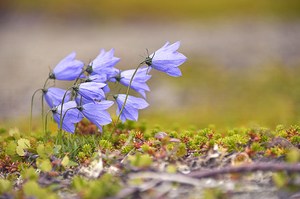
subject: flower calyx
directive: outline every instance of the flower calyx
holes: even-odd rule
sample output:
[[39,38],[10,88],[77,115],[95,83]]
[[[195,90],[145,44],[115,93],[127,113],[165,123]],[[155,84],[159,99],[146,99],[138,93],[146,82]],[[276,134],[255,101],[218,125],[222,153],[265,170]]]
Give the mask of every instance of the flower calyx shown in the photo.
[[152,58],[148,56],[149,57],[146,57],[145,61],[144,61],[146,65],[151,66],[152,65],[152,61],[153,57]]

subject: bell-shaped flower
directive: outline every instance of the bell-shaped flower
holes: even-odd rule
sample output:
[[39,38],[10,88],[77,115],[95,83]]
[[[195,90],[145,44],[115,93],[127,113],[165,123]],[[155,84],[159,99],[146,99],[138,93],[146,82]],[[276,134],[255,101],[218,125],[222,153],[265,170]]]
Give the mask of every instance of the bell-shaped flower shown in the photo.
[[113,105],[113,101],[108,101],[104,100],[104,101],[92,103],[83,104],[79,109],[84,116],[93,123],[102,131],[102,126],[108,124],[112,122],[111,116],[110,115],[107,111],[107,109]]
[[101,75],[106,74],[107,78],[113,74],[115,73],[115,68],[113,68],[120,60],[120,58],[114,57],[114,49],[110,49],[112,50],[106,52],[104,49],[101,49],[100,53],[88,66],[86,70],[89,74],[96,74],[94,73]]
[[[149,105],[144,99],[135,97],[129,95],[127,99],[126,103],[123,109],[123,111],[122,109],[124,103],[126,96],[125,94],[117,94],[119,95],[115,95],[114,97],[117,103],[118,107],[117,111],[117,115],[119,115],[121,113],[120,117],[120,119],[124,122],[125,122],[127,118],[129,120],[133,120],[137,121],[138,119],[138,111],[139,109],[143,109],[149,106]],[[121,111],[122,110],[122,113]]]
[[94,101],[95,100],[101,100],[105,98],[105,92],[101,89],[107,85],[103,83],[91,82],[85,82],[83,83],[82,83],[73,87],[74,91],[81,95],[83,97],[88,100]]
[[76,97],[75,100],[78,106],[83,106],[81,105],[89,103],[93,103],[96,101],[88,99],[87,99],[79,95],[79,96]]
[[[146,83],[151,77],[148,73],[150,69],[145,67],[143,68],[139,68],[134,76],[130,87],[134,90],[139,93],[145,98],[146,98],[146,94],[145,91],[151,91]],[[125,86],[128,87],[130,83],[130,81],[135,71],[135,69],[131,70],[121,71],[117,77],[115,79]]]
[[80,73],[82,73],[84,65],[84,63],[80,61],[75,59],[76,54],[77,53],[73,52],[67,56],[56,65],[52,72],[52,73],[49,74],[49,78],[52,79],[63,80],[67,80],[71,81],[74,80],[79,77],[83,79],[84,75]]
[[168,41],[163,47],[162,47],[146,58],[145,63],[149,66],[155,69],[166,73],[171,76],[177,77],[183,75],[178,67],[185,62],[187,58],[182,54],[178,52],[177,51],[180,46],[180,42],[178,41],[175,43],[170,45]]
[[58,125],[58,128],[60,128],[61,112],[61,107],[62,109],[62,129],[68,132],[73,133],[75,132],[75,124],[82,120],[83,118],[83,117],[80,111],[78,110],[77,105],[75,101],[70,101],[65,103],[64,102],[63,106],[60,105],[52,109],[53,117],[53,118]]
[[93,74],[89,76],[88,77],[86,80],[86,82],[92,82],[105,83],[107,80],[107,75],[105,74],[95,74],[97,73]]
[[54,87],[49,87],[51,88],[43,89],[43,94],[44,98],[46,101],[49,107],[52,108],[61,104],[64,96],[65,94],[65,97],[64,102],[68,102],[70,100],[71,96],[70,97],[70,92],[63,89],[58,88]]
[[[107,75],[105,74],[100,75],[98,74],[94,74],[89,76],[88,77],[86,80],[86,82],[90,82],[105,83],[107,80]],[[102,89],[104,92],[105,93],[111,92],[110,91],[110,89],[108,85],[106,83],[106,87],[105,85]]]

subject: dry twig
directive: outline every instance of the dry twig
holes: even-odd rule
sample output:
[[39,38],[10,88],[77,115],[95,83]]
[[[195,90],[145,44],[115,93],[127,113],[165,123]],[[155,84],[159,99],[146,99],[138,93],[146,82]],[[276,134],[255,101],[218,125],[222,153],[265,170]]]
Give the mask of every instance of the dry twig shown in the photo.
[[200,179],[201,178],[213,178],[219,176],[217,175],[221,175],[233,173],[246,173],[260,171],[268,172],[269,171],[275,172],[284,171],[289,173],[296,172],[300,172],[300,164],[296,164],[278,163],[255,163],[246,165],[238,166],[233,166],[220,168],[216,169],[201,171],[194,171],[188,174],[189,177]]

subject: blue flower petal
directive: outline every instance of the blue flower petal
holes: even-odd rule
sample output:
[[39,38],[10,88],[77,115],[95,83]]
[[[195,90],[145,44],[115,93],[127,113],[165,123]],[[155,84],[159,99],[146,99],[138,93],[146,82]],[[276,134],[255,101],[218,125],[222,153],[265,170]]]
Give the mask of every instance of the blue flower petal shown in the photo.
[[105,98],[105,92],[101,89],[107,85],[103,83],[91,82],[80,83],[78,93],[85,98],[89,100],[100,100]]
[[78,60],[75,60],[76,53],[74,52],[73,52],[59,62],[53,70],[53,72],[55,79],[60,80],[74,80],[80,76],[80,78],[83,78],[84,76],[83,74],[81,75],[83,69],[84,63]]
[[[151,77],[151,75],[148,75],[149,69],[145,67],[143,68],[138,69],[133,79],[131,84],[131,88],[142,95],[145,99],[146,97],[145,91],[151,91],[146,83]],[[127,87],[129,86],[130,82],[131,79],[135,71],[136,70],[125,70],[127,71],[122,71],[120,74],[120,83]]]
[[115,69],[112,67],[115,65],[120,61],[120,58],[114,57],[114,48],[107,52],[106,53],[104,49],[101,49],[100,54],[88,65],[92,66],[92,68],[93,72],[101,75],[102,74],[106,74],[108,75],[115,72]]
[[[50,108],[57,106],[62,103],[63,96],[65,95],[66,91],[66,90],[58,88],[53,87],[49,87],[51,88],[46,89],[44,93],[44,98]],[[66,102],[70,100],[70,92],[68,91],[64,100],[64,102]]]
[[[123,122],[127,121],[126,120],[126,119],[131,120],[137,120],[138,118],[138,111],[139,109],[143,109],[147,107],[149,105],[144,99],[135,97],[133,96],[128,96],[125,106],[122,112],[120,117]],[[120,94],[115,98],[118,106],[117,113],[118,116],[120,112],[124,103],[126,96],[125,94]]]
[[84,104],[83,107],[82,114],[93,123],[100,129],[102,129],[102,127],[100,126],[108,124],[112,122],[110,115],[105,109],[111,106],[112,104],[111,102],[107,101],[108,102],[100,103],[92,103]]
[[182,54],[178,52],[177,51],[180,46],[180,42],[179,41],[172,44],[170,46],[169,42],[168,42],[154,53],[149,56],[151,59],[151,65],[149,64],[151,67],[162,72],[164,72],[171,76],[172,76],[176,77],[181,76],[181,72],[179,68],[176,68],[185,62],[187,58]]

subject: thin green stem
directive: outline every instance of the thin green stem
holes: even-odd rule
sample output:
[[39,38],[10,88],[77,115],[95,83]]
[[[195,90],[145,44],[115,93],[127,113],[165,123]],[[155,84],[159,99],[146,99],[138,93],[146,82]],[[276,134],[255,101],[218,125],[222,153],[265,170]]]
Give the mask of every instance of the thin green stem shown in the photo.
[[[37,92],[41,91],[44,92],[46,88],[48,81],[50,78],[48,77],[45,82],[42,89],[37,89],[33,94],[31,100],[30,118],[30,132],[32,132],[32,124],[33,106],[34,98]],[[44,94],[43,92],[42,99],[42,103],[41,101],[42,107],[42,121],[43,131],[45,130],[44,125],[44,102],[43,100]]]
[[59,132],[60,134],[62,131],[62,126],[63,118],[62,117],[63,113],[62,115],[63,111],[63,106],[65,99],[66,95],[67,95],[69,90],[74,88],[73,87],[73,86],[69,88],[68,88],[64,94],[61,104],[60,117],[61,115],[60,120],[60,122],[59,127],[60,125]]
[[72,107],[68,109],[67,109],[63,115],[62,120],[63,122],[64,120],[66,115],[69,110],[77,108],[78,107]]
[[32,130],[32,117],[33,113],[32,115],[33,110],[33,106],[34,98],[37,92],[42,91],[44,90],[42,89],[37,89],[33,94],[31,99],[31,103],[30,118],[30,133]]
[[44,92],[41,99],[42,112],[41,110],[42,122],[42,128],[45,135],[45,131],[44,116],[44,98],[43,100],[44,96]]
[[116,122],[116,124],[117,124],[124,109],[129,95],[129,93],[133,79],[134,79],[134,77],[136,74],[138,70],[145,62],[146,61],[144,61],[140,63],[135,70],[130,80],[129,84],[127,88],[126,95],[124,102],[122,106]]
[[44,121],[45,125],[45,130],[46,134],[45,139],[47,140],[49,138],[48,129],[48,115],[50,111],[51,113],[51,110],[48,110],[45,117],[45,123]]
[[50,78],[48,77],[45,82],[43,88],[44,90],[46,88],[48,81]]
[[44,96],[44,92],[45,92],[48,81],[50,78],[48,77],[45,82],[43,86],[43,91],[41,105],[42,103],[42,114],[41,112],[42,116],[41,114],[42,118],[42,126],[44,134],[46,133],[45,125],[44,120],[44,98],[43,100]]
[[79,80],[81,75],[84,74],[85,70],[82,70],[82,71],[78,76],[73,84],[74,85],[76,85],[78,81]]

